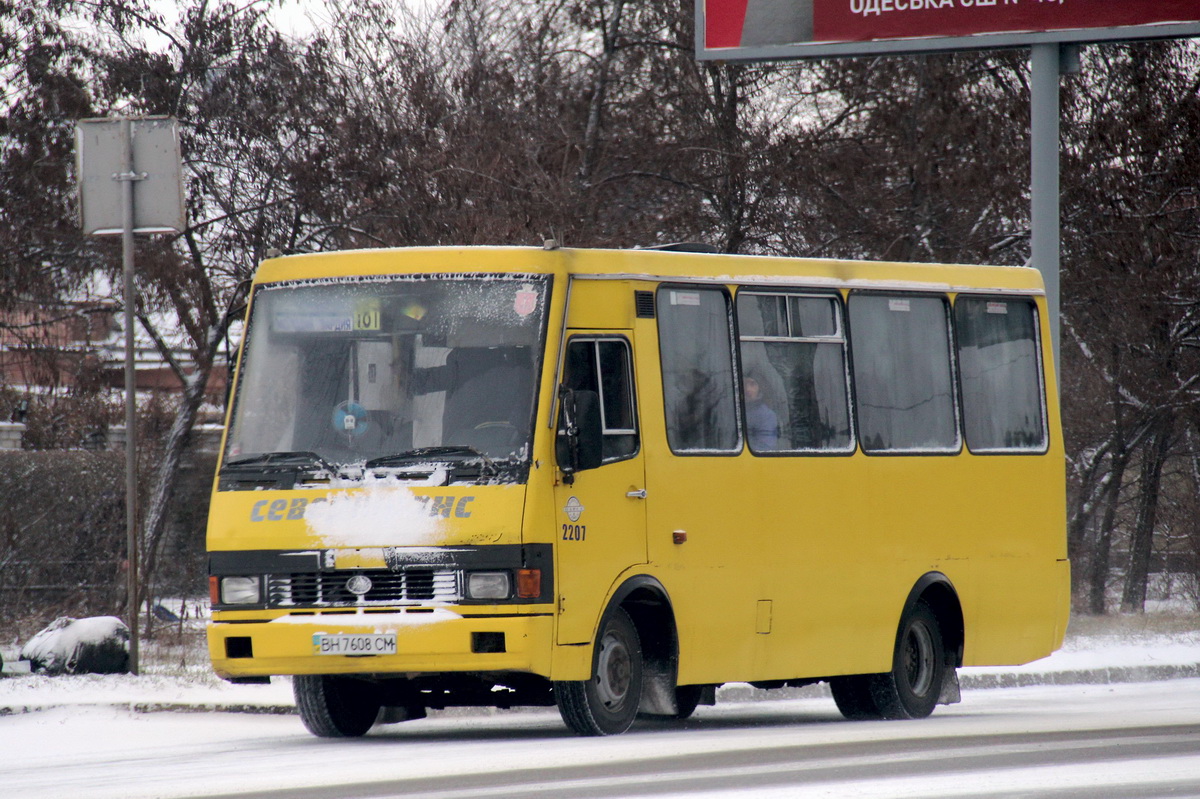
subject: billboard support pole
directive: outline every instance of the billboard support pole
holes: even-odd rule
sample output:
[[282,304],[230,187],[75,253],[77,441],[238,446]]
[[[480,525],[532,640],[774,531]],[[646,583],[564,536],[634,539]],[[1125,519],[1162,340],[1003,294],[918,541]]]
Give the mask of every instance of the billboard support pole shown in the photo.
[[127,592],[128,622],[130,633],[129,661],[130,673],[139,675],[140,605],[138,594],[139,546],[137,530],[136,449],[137,444],[134,321],[135,293],[134,282],[134,181],[142,179],[133,169],[133,134],[131,121],[127,117],[120,120],[121,142],[121,171],[113,177],[121,184],[123,289],[125,338],[125,376],[126,479]]
[[1059,77],[1063,66],[1062,47],[1059,43],[1040,43],[1031,46],[1031,217],[1031,265],[1041,272],[1045,284],[1053,351],[1060,354],[1060,118]]

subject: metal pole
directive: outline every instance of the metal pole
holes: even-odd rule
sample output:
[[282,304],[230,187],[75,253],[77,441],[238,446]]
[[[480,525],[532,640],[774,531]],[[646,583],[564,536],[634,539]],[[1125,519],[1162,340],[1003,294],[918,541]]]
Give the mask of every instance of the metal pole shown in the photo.
[[137,526],[136,465],[136,396],[134,334],[134,216],[133,195],[134,185],[132,123],[128,118],[121,120],[122,163],[121,172],[117,177],[121,184],[124,321],[125,327],[125,416],[126,438],[126,525],[128,558],[127,581],[127,613],[130,632],[130,672],[137,675],[139,671],[139,629],[138,568],[139,554]]
[[1060,263],[1059,142],[1060,106],[1059,97],[1060,45],[1056,43],[1033,45],[1031,49],[1031,263],[1041,272],[1045,284],[1053,349],[1057,371],[1060,346]]

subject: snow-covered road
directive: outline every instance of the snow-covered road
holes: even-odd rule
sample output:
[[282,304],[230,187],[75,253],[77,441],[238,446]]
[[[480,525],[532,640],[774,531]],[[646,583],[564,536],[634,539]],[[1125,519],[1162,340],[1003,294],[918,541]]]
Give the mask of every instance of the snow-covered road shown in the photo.
[[1147,683],[1056,686],[965,691],[963,704],[940,708],[932,718],[917,722],[844,722],[828,698],[717,704],[682,724],[641,723],[625,736],[585,740],[569,735],[554,711],[512,711],[487,715],[450,715],[378,728],[361,740],[331,741],[310,737],[294,716],[217,713],[138,713],[112,706],[63,707],[0,717],[0,772],[6,797],[171,797],[226,794],[301,797],[535,797],[726,796],[787,797],[1200,796],[1200,678]]

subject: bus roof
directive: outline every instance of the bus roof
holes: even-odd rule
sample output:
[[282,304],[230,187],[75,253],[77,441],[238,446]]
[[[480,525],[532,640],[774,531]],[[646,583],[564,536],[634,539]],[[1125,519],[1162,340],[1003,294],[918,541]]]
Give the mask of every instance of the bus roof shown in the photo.
[[703,253],[640,249],[621,250],[517,247],[417,247],[413,248],[371,249],[284,256],[264,261],[255,276],[255,283],[271,283],[295,280],[407,274],[519,273],[569,275],[577,278],[777,285],[788,284],[816,287],[863,288],[901,287],[928,291],[994,290],[1036,294],[1044,293],[1040,272],[1028,267],[910,263]]

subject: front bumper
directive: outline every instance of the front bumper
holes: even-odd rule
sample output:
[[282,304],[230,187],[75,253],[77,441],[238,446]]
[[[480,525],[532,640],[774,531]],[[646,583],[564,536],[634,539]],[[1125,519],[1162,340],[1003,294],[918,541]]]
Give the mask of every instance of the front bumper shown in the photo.
[[[513,613],[513,607],[452,606],[395,609],[387,612],[335,611],[308,613],[282,613],[270,611],[219,612],[208,625],[208,649],[216,673],[223,678],[234,678],[310,674],[429,674],[450,672],[513,671],[550,677],[553,616],[546,612]],[[320,634],[363,634],[396,633],[397,653],[393,655],[318,655],[313,636]]]

